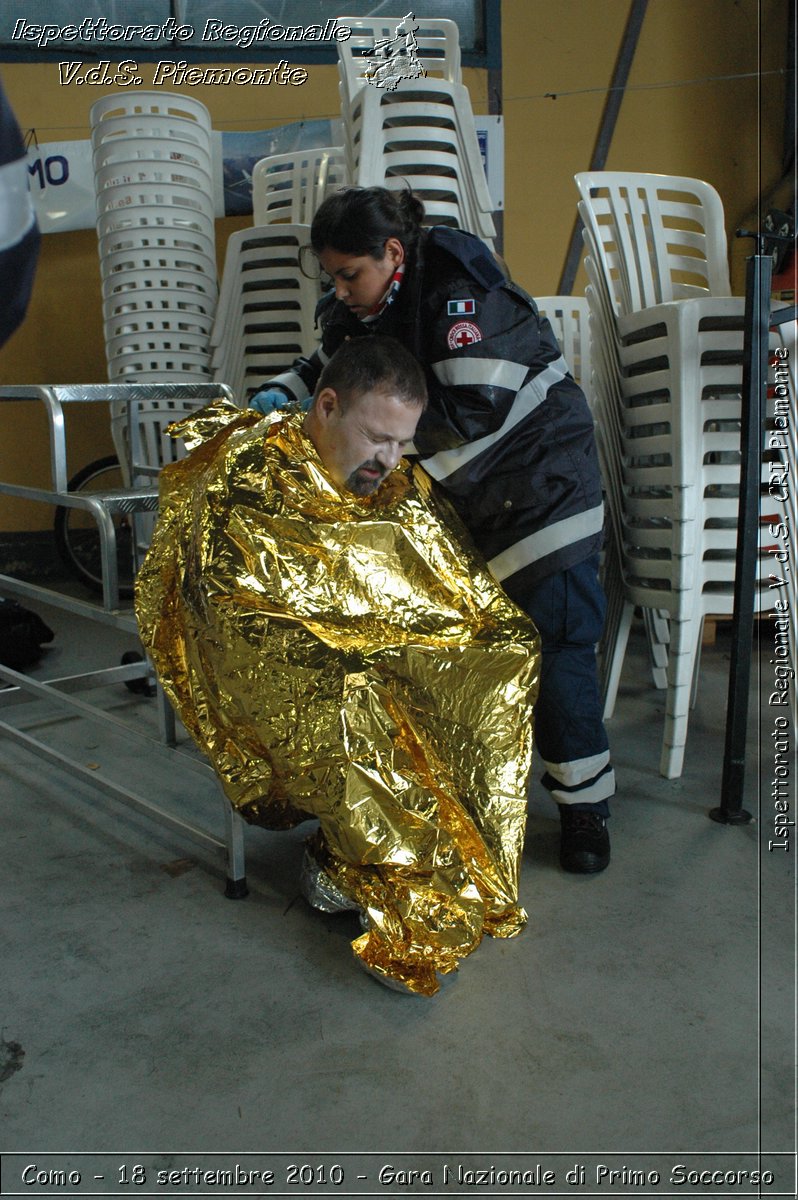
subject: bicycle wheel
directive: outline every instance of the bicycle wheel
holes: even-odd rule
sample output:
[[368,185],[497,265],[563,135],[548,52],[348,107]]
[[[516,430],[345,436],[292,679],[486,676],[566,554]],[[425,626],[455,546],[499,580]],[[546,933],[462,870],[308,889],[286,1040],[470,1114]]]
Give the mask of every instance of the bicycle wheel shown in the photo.
[[[56,547],[64,563],[79,580],[93,591],[103,593],[100,536],[96,523],[89,512],[67,506],[58,506],[55,511],[54,532]],[[94,461],[78,471],[68,483],[68,491],[99,492],[120,490],[125,486],[118,458],[112,455]],[[133,594],[134,567],[132,519],[124,513],[114,516],[120,598],[129,599]]]

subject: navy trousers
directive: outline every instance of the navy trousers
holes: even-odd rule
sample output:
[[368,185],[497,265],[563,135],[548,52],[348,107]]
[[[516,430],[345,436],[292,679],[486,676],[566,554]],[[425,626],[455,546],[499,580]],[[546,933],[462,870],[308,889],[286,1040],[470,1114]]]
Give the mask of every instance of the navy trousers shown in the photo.
[[595,649],[603,629],[606,601],[598,577],[598,556],[593,556],[576,566],[546,578],[531,588],[514,588],[512,577],[502,584],[512,599],[532,618],[541,636],[542,654],[540,690],[535,712],[535,741],[546,771],[542,780],[557,802],[609,816],[608,800],[615,793],[615,780],[603,721]]

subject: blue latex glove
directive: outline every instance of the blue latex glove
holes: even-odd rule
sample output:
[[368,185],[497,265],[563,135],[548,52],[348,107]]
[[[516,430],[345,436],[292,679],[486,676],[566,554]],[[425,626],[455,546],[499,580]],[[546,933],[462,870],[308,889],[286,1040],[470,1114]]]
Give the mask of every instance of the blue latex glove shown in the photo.
[[265,415],[286,407],[291,401],[290,397],[280,389],[264,389],[255,394],[249,401],[248,407],[256,410]]

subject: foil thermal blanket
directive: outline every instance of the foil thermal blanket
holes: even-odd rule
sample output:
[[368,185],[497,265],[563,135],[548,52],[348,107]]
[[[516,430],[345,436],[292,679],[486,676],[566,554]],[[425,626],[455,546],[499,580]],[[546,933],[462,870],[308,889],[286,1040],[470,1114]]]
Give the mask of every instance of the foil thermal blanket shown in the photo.
[[162,683],[186,727],[215,767],[231,804],[249,821],[276,830],[317,819],[310,854],[334,887],[363,911],[366,931],[352,943],[354,952],[371,971],[414,992],[432,996],[444,975],[479,944],[484,933],[510,938],[527,920],[517,898],[540,661],[535,627],[497,585],[446,502],[437,495],[422,469],[403,462],[372,496],[358,497],[335,487],[303,430],[301,415],[245,413],[221,400],[175,426],[193,452],[161,473],[161,514],[136,589],[140,632]]

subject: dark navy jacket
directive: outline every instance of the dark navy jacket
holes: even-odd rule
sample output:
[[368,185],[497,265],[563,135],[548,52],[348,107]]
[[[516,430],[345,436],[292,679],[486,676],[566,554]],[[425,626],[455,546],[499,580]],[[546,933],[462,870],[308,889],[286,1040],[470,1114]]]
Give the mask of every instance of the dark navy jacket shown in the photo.
[[324,364],[345,338],[378,333],[397,337],[425,366],[430,402],[419,424],[414,444],[426,470],[443,487],[500,582],[514,575],[514,592],[582,561],[601,548],[603,508],[593,421],[585,397],[571,377],[548,321],[539,315],[533,299],[506,278],[489,249],[472,235],[438,226],[422,234],[394,303],[374,323],[364,324],[331,296],[320,304],[321,346],[310,358],[297,360],[292,370],[270,381],[300,400],[312,393]]
[[0,84],[0,279],[2,283],[2,303],[0,307],[0,346],[6,341],[23,320],[31,293],[39,247],[40,237],[29,194],[25,146],[18,124]]

